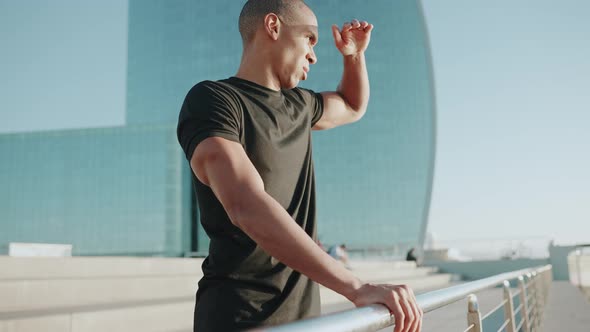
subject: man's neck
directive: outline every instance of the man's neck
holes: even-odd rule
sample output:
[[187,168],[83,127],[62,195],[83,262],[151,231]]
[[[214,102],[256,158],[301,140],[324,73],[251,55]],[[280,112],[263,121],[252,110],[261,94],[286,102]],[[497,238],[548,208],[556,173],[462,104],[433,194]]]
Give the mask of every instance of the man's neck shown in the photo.
[[244,53],[240,66],[235,76],[241,79],[247,80],[276,91],[280,91],[281,89],[280,84],[277,77],[274,76],[268,62],[261,57],[257,58],[250,56],[246,53]]

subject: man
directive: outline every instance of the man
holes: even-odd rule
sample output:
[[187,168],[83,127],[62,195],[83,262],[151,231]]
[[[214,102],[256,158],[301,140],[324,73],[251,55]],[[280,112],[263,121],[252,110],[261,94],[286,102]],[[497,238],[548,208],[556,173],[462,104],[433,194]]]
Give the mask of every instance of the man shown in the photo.
[[369,84],[364,54],[369,42],[373,25],[355,20],[341,27],[333,26],[332,31],[336,46],[343,56],[344,69],[342,80],[337,91],[317,93],[296,87],[299,82],[306,79],[311,65],[317,61],[313,48],[318,40],[316,16],[302,0],[249,0],[243,8],[238,22],[244,46],[240,67],[235,77],[218,81],[204,81],[193,87],[186,97],[179,116],[178,138],[194,173],[193,180],[201,214],[201,222],[211,240],[209,254],[203,264],[204,278],[199,282],[194,319],[194,331],[230,331],[265,325],[275,325],[320,314],[318,283],[341,294],[358,306],[379,303],[386,305],[396,317],[395,331],[420,331],[422,311],[417,307],[412,290],[404,285],[375,285],[363,283],[316,244],[314,175],[311,154],[311,129],[323,130],[358,121],[365,113],[369,96]]

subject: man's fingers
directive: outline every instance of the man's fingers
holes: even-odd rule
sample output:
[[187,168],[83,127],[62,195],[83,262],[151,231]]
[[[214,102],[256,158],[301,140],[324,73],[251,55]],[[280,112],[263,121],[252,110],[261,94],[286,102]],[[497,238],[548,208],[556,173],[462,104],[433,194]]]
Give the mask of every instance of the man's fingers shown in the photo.
[[392,312],[394,316],[395,322],[394,332],[402,332],[404,331],[404,327],[405,317],[404,311],[399,302],[399,296],[396,295],[398,294],[394,294],[390,299],[390,300],[387,304],[387,305]]
[[396,285],[386,284],[376,285],[366,284],[358,290],[360,293],[351,300],[357,307],[372,303],[376,303],[385,304],[393,316],[395,323],[394,332],[416,332],[421,330],[421,326],[422,311],[418,306],[415,297],[411,288],[405,285]]
[[404,289],[407,293],[409,297],[408,299],[409,305],[410,305],[414,315],[414,320],[409,328],[409,331],[415,332],[416,331],[420,331],[422,318],[423,314],[422,310],[418,307],[417,301],[414,293],[411,287],[405,286]]
[[407,332],[411,331],[413,332],[413,330],[411,330],[414,325],[415,314],[409,302],[406,300],[402,298],[400,301],[405,315],[404,326],[404,330],[402,331]]
[[421,332],[422,324],[422,319],[418,320],[418,322],[417,329],[414,331],[418,332]]
[[419,326],[422,319],[422,312],[420,308],[419,309],[416,303],[414,298],[409,301],[409,304],[414,315],[414,321],[410,324],[409,331],[414,332],[419,331]]
[[342,33],[355,29],[357,29],[362,30],[366,32],[370,32],[373,28],[373,25],[369,23],[366,21],[359,21],[356,19],[352,20],[354,21],[349,22],[345,22],[342,27],[341,32]]
[[336,45],[337,46],[341,44],[342,43],[342,39],[341,34],[337,25],[333,24],[335,25],[332,25],[332,31],[333,35]]
[[[399,306],[403,311],[404,317],[403,324],[403,328],[399,331],[404,332],[414,332],[416,327],[416,320],[419,316],[417,304],[416,306],[415,302],[415,298],[412,290],[409,286],[405,285],[390,285],[393,296]],[[396,323],[397,325],[397,318]]]

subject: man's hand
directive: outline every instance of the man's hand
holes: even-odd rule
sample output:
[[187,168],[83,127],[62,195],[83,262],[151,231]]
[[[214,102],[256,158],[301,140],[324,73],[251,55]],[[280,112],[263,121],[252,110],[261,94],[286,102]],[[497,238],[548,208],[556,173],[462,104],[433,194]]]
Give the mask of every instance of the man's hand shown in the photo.
[[349,299],[355,304],[356,308],[377,303],[387,306],[395,318],[395,332],[417,332],[421,331],[422,320],[423,312],[417,305],[415,296],[411,288],[405,285],[373,284],[363,284]]
[[370,37],[373,26],[365,21],[360,22],[356,19],[351,22],[346,22],[340,31],[337,25],[333,25],[332,28],[333,35],[337,49],[341,52],[343,56],[356,55],[364,52],[367,48],[370,41]]

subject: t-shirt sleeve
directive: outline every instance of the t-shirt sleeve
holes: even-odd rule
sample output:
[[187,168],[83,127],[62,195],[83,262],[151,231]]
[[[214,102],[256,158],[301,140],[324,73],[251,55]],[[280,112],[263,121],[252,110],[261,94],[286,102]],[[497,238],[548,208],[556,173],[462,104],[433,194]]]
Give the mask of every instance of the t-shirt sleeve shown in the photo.
[[323,98],[321,94],[305,88],[300,88],[301,92],[306,104],[310,107],[312,115],[311,125],[312,127],[319,121],[323,114]]
[[190,161],[197,145],[207,138],[216,136],[240,143],[241,112],[238,103],[225,92],[221,90],[214,82],[208,81],[204,81],[194,86],[186,96],[180,111],[177,129],[177,138],[185,154],[188,161]]

